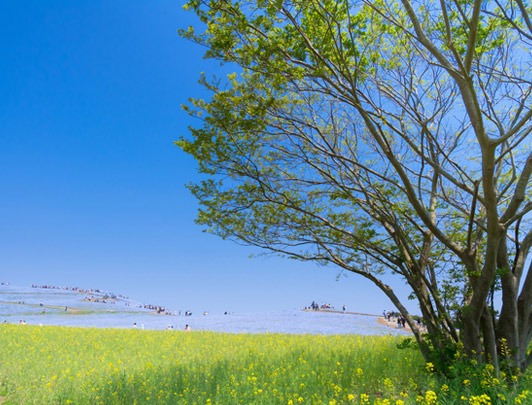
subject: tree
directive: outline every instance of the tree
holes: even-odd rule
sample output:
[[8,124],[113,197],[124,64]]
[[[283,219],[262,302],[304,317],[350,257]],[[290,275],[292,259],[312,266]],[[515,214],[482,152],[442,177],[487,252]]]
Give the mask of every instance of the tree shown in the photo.
[[[197,160],[206,180],[189,186],[202,205],[197,222],[217,235],[296,259],[334,265],[369,279],[383,291],[406,318],[427,361],[450,362],[452,349],[461,341],[469,357],[498,366],[499,353],[510,353],[512,366],[526,369],[532,361],[528,347],[532,337],[532,272],[527,258],[532,241],[530,221],[532,157],[531,58],[528,48],[532,42],[531,8],[520,0],[500,2],[474,0],[410,1],[368,0],[361,2],[345,0],[244,1],[224,0],[191,0],[185,7],[195,12],[207,28],[198,34],[192,26],[180,34],[206,47],[206,57],[218,59],[236,70],[224,80],[200,80],[212,94],[211,100],[192,99],[185,109],[204,123],[176,143]],[[381,280],[384,271],[405,279],[419,305],[429,333],[425,337],[393,290]]]

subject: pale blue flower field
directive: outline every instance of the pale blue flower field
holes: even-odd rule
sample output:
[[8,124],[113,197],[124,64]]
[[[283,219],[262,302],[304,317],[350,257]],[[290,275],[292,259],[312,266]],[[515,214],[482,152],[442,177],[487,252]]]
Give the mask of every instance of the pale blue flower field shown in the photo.
[[235,333],[277,333],[300,334],[321,334],[325,335],[338,334],[382,335],[393,334],[407,335],[407,332],[386,327],[378,324],[376,316],[294,310],[262,313],[199,314],[193,313],[190,317],[173,310],[170,315],[157,314],[151,310],[143,308],[142,304],[125,297],[116,297],[105,302],[89,302],[87,298],[103,300],[104,293],[92,293],[58,289],[49,289],[0,285],[0,322],[19,323],[24,321],[28,324],[109,328],[131,328],[160,330],[165,329],[182,330],[187,323],[194,330],[200,330]]

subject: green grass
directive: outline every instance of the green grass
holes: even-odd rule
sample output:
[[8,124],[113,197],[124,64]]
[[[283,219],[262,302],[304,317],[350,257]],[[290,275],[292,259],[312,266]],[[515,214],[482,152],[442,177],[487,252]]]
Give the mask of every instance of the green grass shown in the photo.
[[[136,404],[194,403],[295,404],[351,403],[384,404],[453,404],[477,404],[475,380],[468,387],[460,388],[461,384],[441,384],[431,375],[416,349],[397,349],[402,338],[346,335],[328,336],[262,334],[229,334],[205,332],[156,331],[54,327],[4,324],[0,326],[0,394],[11,403],[26,404]],[[523,387],[504,390],[506,403],[513,403],[521,395],[527,396]]]

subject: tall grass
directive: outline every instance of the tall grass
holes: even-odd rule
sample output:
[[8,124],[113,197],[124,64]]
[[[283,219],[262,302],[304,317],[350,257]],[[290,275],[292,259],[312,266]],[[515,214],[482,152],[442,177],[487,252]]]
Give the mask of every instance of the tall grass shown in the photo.
[[[0,381],[8,402],[24,404],[159,404],[172,403],[317,404],[343,403],[396,404],[478,403],[473,391],[465,391],[440,385],[415,349],[397,349],[402,338],[347,335],[331,336],[264,334],[229,334],[205,332],[149,331],[138,330],[49,327],[4,324],[0,326]],[[507,400],[514,400],[524,393],[517,392]]]

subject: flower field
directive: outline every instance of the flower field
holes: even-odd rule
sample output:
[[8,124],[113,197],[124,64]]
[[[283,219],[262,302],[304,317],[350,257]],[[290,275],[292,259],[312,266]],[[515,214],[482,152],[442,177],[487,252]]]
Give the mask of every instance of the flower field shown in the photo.
[[[383,336],[332,335],[230,334],[207,332],[157,331],[120,329],[78,328],[1,324],[0,329],[0,403],[35,404],[172,404],[176,403],[219,404],[317,404],[344,403],[367,404],[479,404],[492,403],[489,396],[482,397],[475,389],[475,376],[469,377],[469,385],[439,384],[422,358],[415,349],[397,349],[402,337]],[[505,403],[531,403],[525,386],[511,390],[498,380]],[[495,378],[478,374],[493,386]]]

